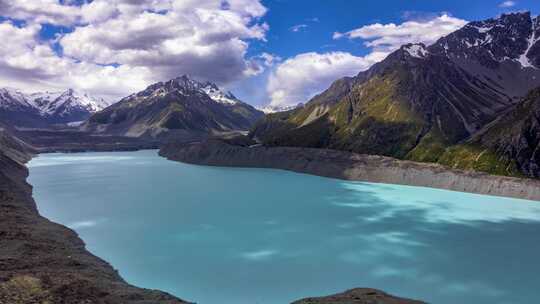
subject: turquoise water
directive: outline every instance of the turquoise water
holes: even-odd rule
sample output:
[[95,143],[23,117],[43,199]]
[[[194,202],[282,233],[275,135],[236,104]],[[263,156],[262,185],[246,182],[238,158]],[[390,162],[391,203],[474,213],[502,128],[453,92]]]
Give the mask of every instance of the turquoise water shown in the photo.
[[532,303],[537,301],[540,282],[540,203],[416,187],[350,182],[274,170],[207,167],[171,162],[159,157],[156,151],[65,154],[44,154],[30,161],[30,179],[40,212],[49,219],[67,225],[78,232],[91,252],[110,262],[128,282],[143,287],[165,290],[182,298],[199,303],[269,304],[286,303],[303,297],[328,294],[355,287],[379,288],[398,295],[442,304],[473,303],[477,304]]

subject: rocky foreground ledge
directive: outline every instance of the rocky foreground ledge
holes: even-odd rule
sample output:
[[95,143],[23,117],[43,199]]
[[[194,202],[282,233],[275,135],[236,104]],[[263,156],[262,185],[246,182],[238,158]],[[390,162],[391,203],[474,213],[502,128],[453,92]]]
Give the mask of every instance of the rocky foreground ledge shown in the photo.
[[[111,265],[87,251],[84,243],[73,230],[61,225],[54,223],[39,215],[36,205],[32,197],[32,187],[26,181],[28,171],[24,164],[28,161],[36,151],[17,138],[12,137],[0,128],[0,304],[133,304],[173,304],[188,303],[164,292],[135,287],[125,282]],[[396,298],[380,291],[369,289],[357,289],[333,296],[301,300],[295,303],[362,304],[415,304],[419,302]]]
[[7,304],[55,304],[59,303],[112,304],[152,304],[157,303],[172,304],[188,303],[161,291],[138,288],[127,284],[113,268],[106,262],[87,251],[84,243],[75,232],[61,225],[54,223],[39,215],[36,205],[32,197],[32,188],[26,181],[28,171],[24,164],[31,158],[33,151],[22,142],[0,130],[0,304]]
[[450,169],[442,165],[399,160],[383,156],[363,155],[341,151],[322,149],[291,147],[272,147],[231,145],[219,139],[188,143],[171,143],[162,147],[159,153],[168,159],[192,164],[222,166],[243,167],[272,168],[281,169],[341,179],[429,187],[482,194],[536,200],[540,200],[540,181],[535,180],[491,175],[483,173]]
[[352,289],[345,292],[324,297],[308,298],[293,302],[292,304],[363,304],[425,304],[424,302],[418,301],[395,297],[393,296],[378,290],[366,288],[355,288],[357,289]]

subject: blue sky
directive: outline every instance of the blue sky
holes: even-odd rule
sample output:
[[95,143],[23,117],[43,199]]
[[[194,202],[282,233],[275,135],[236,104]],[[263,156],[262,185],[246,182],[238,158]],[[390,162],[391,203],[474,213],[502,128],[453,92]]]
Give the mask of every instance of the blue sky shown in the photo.
[[[540,2],[532,0],[517,1],[513,7],[498,7],[504,1],[475,0],[435,1],[414,1],[392,0],[366,1],[336,0],[324,0],[320,1],[298,0],[291,1],[279,0],[262,1],[269,10],[264,19],[270,26],[267,43],[258,44],[253,46],[253,51],[264,51],[277,54],[285,58],[293,56],[300,53],[314,51],[322,52],[331,51],[344,51],[363,56],[368,51],[360,41],[340,40],[332,40],[332,34],[336,31],[345,32],[361,26],[376,23],[401,23],[407,20],[427,18],[446,12],[456,17],[470,21],[488,19],[505,12],[520,10],[531,10],[535,16],[540,12]],[[301,24],[309,26],[297,32],[292,32],[289,28]],[[317,18],[318,22],[312,22],[313,18]]]
[[[527,10],[538,16],[540,4],[537,0],[501,1],[402,1],[394,0],[366,1],[328,0],[324,1],[290,0],[168,0],[159,1],[143,0],[134,5],[132,1],[118,0],[61,0],[39,0],[31,1],[13,0],[0,5],[0,36],[7,46],[0,51],[0,86],[14,86],[27,91],[64,89],[71,87],[114,100],[141,89],[154,82],[166,80],[184,74],[189,74],[198,79],[214,81],[251,104],[258,105],[272,104],[276,106],[287,105],[305,101],[328,86],[336,78],[354,75],[367,68],[403,43],[412,42],[430,42],[464,25],[467,21],[487,19],[503,13]],[[347,33],[354,30],[359,31],[360,35],[355,36]]]

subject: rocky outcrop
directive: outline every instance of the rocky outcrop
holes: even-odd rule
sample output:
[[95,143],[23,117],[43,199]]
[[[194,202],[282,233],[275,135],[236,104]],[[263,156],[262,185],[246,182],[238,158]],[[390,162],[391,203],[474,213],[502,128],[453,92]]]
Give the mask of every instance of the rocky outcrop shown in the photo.
[[422,304],[423,302],[401,298],[395,297],[378,290],[365,288],[357,288],[341,293],[324,297],[308,298],[293,302],[292,304],[330,304],[328,303],[337,304]]
[[2,131],[0,135],[0,303],[18,304],[39,303],[106,303],[114,304],[123,303],[149,304],[154,303],[187,303],[164,292],[138,288],[127,284],[108,263],[93,255],[85,249],[85,245],[75,232],[61,225],[54,223],[39,215],[32,194],[32,188],[26,181],[28,171],[23,163],[29,160],[32,151],[19,140]]
[[272,147],[256,146],[246,147],[230,145],[218,140],[188,143],[171,143],[161,148],[160,155],[172,160],[195,164],[223,166],[269,168],[282,169],[328,177],[352,180],[431,187],[466,192],[520,198],[534,200],[540,200],[540,181],[528,179],[489,175],[484,173],[459,170],[452,170],[442,165],[399,160],[382,156],[364,155],[341,151],[321,149],[290,147]]

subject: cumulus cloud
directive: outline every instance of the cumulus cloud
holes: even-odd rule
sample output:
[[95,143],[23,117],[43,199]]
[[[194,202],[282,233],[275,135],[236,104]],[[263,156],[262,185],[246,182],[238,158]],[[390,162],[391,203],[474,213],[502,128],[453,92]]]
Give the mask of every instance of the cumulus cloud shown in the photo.
[[500,2],[499,7],[506,8],[514,7],[516,4],[516,2],[514,1],[505,1],[501,3]]
[[439,38],[456,30],[462,27],[467,23],[465,20],[453,17],[446,14],[428,20],[414,21],[416,20],[407,21],[401,24],[393,24],[395,23],[383,24],[377,23],[365,26],[343,33],[336,32],[333,36],[334,39],[339,39],[345,37],[351,39],[361,39],[365,40],[364,44],[368,47],[389,51],[394,50],[407,43],[417,43],[421,42],[428,45],[434,42]]
[[271,106],[293,105],[301,102],[305,102],[307,98],[318,92],[322,91],[333,81],[344,76],[351,76],[355,75],[360,71],[366,69],[374,63],[383,59],[386,54],[374,52],[367,56],[363,57],[354,56],[349,53],[343,52],[317,53],[312,52],[301,54],[286,60],[277,67],[274,72],[270,75],[267,88],[271,99]]
[[333,39],[364,39],[364,45],[370,49],[370,53],[365,56],[355,56],[349,53],[340,52],[318,53],[305,53],[286,60],[276,67],[270,76],[267,88],[272,106],[294,105],[300,102],[305,102],[328,87],[334,80],[346,76],[352,76],[368,68],[375,63],[382,60],[391,52],[397,49],[404,44],[422,42],[426,44],[431,44],[441,37],[465,25],[466,21],[458,18],[452,17],[447,14],[419,20],[410,20],[400,24],[383,24],[377,23],[360,27],[344,33],[337,32],[333,33]]
[[[250,41],[255,40],[264,41],[269,26],[259,20],[268,10],[257,0],[230,0],[226,1],[204,0],[135,0],[96,0],[78,5],[66,0],[63,5],[56,0],[0,0],[0,15],[12,19],[25,20],[22,26],[7,20],[1,23],[1,36],[14,41],[8,47],[0,49],[0,81],[14,85],[21,84],[35,88],[57,86],[68,86],[86,90],[92,93],[117,98],[143,88],[151,82],[164,80],[184,74],[189,74],[198,78],[226,84],[261,73],[274,59],[268,54],[250,58],[246,56]],[[67,34],[61,34],[53,41],[42,41],[38,35],[43,24],[61,25],[70,28]],[[53,46],[63,51],[58,53]]]
[[0,14],[12,18],[26,20],[39,23],[47,23],[59,25],[69,25],[78,22],[80,19],[79,9],[77,7],[69,5],[62,5],[56,0],[36,0],[32,1],[20,0],[0,0]]

